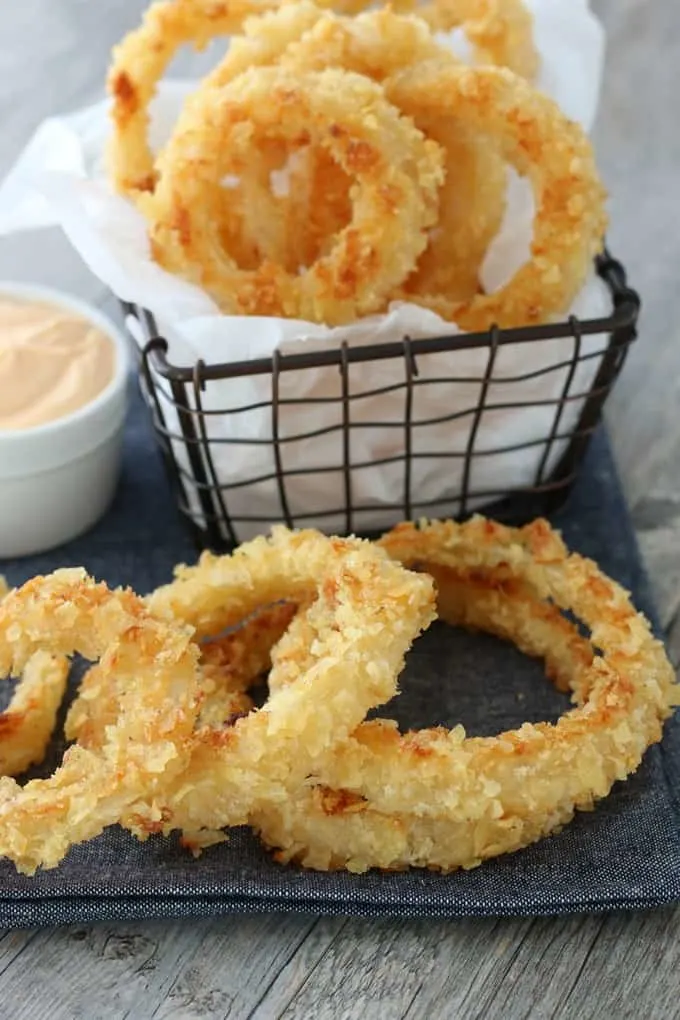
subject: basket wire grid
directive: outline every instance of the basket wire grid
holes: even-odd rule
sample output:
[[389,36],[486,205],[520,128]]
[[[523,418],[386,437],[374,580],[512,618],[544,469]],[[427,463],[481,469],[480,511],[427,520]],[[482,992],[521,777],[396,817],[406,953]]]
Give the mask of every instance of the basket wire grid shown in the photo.
[[[429,458],[444,470],[447,462],[460,461],[462,485],[444,509],[445,515],[462,519],[480,510],[508,523],[517,523],[554,512],[569,493],[608,396],[622,368],[631,343],[635,338],[641,299],[627,284],[625,269],[607,251],[597,259],[597,270],[612,295],[613,311],[608,318],[581,320],[573,316],[566,321],[540,326],[416,340],[404,337],[401,343],[379,343],[354,348],[345,342],[334,348],[224,364],[178,367],[168,360],[168,342],[159,334],[152,314],[136,306],[124,304],[124,312],[137,320],[145,340],[139,361],[141,386],[179,507],[198,547],[222,551],[240,543],[239,526],[263,530],[276,521],[241,510],[234,514],[231,503],[235,493],[249,483],[220,478],[214,455],[215,445],[230,440],[210,438],[208,422],[214,415],[229,417],[251,411],[266,412],[271,423],[270,436],[236,439],[236,443],[271,448],[273,472],[251,479],[249,484],[274,483],[278,497],[280,521],[293,527],[340,517],[345,533],[375,534],[357,524],[368,508],[357,503],[353,495],[353,472],[398,463],[402,473],[401,498],[381,506],[386,528],[400,520],[426,515],[434,506],[442,517],[442,499],[423,501],[414,494],[413,465],[420,458]],[[489,394],[499,351],[508,344],[538,344],[571,337],[572,357],[512,378],[515,382],[561,370],[565,372],[561,395],[548,401],[491,403]],[[413,419],[414,395],[420,386],[472,384],[478,385],[479,399],[474,407],[437,419],[438,423],[470,418],[465,449],[434,452],[414,452],[414,433],[422,423]],[[355,400],[396,391],[403,393],[403,419],[398,422],[371,422],[373,426],[400,430],[399,455],[363,464],[352,460],[352,432],[364,424],[354,420]],[[484,450],[475,447],[484,414],[497,409],[524,411],[536,405],[555,407],[548,433],[525,442]],[[475,459],[493,454],[511,454],[531,447],[539,448],[538,465],[533,482],[501,491],[474,488]],[[202,396],[209,382],[257,377],[269,377],[268,400],[205,410]],[[323,510],[292,512],[288,489],[294,477],[338,472],[337,503]],[[336,431],[341,434],[342,464],[286,468],[284,452],[287,444]],[[340,374],[338,398],[302,397],[287,400],[281,393],[285,373],[336,367]],[[314,432],[283,433],[281,422],[283,409],[299,410],[326,400],[338,404],[338,423]],[[403,367],[403,378],[398,384],[354,394],[351,374],[360,370],[363,363],[398,360]],[[479,377],[455,376],[455,353],[474,349],[485,350],[485,369]],[[419,379],[418,360],[426,355],[446,353],[451,357],[451,371],[445,378]],[[601,359],[588,392],[571,392],[578,366],[588,359]],[[582,406],[574,429],[563,427],[566,406],[578,400]],[[583,351],[583,337],[596,334],[608,337],[599,351]],[[557,443],[566,446],[555,467],[547,473]],[[177,426],[168,426],[169,410]]]

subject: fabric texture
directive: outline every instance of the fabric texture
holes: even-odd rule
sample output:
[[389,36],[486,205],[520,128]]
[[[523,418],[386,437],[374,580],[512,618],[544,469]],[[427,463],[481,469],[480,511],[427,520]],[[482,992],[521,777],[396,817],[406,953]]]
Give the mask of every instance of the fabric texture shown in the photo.
[[[563,832],[520,852],[491,861],[476,870],[444,876],[424,871],[356,876],[343,873],[323,874],[277,865],[247,830],[236,830],[227,844],[210,848],[197,862],[172,839],[153,838],[144,845],[116,826],[91,843],[74,848],[60,867],[30,879],[17,874],[12,863],[0,860],[0,927],[12,927],[169,917],[195,917],[240,912],[281,911],[397,918],[546,915],[652,907],[680,899],[680,803],[680,731],[676,720],[667,725],[663,745],[651,748],[636,775],[616,789],[594,812],[579,815]],[[526,720],[554,719],[567,707],[567,699],[553,690],[538,665],[493,638],[458,633],[436,624],[411,653],[400,699],[380,711],[411,727],[462,722],[471,734],[490,734]],[[195,559],[195,551],[174,504],[141,400],[134,394],[128,427],[123,477],[116,501],[105,520],[90,534],[49,555],[0,564],[0,571],[17,585],[33,574],[79,563],[112,585],[129,584],[142,593],[168,580],[175,562]],[[653,617],[648,589],[606,436],[601,430],[592,443],[582,476],[567,504],[554,518],[570,546],[590,556],[633,593],[638,607]],[[54,768],[63,748],[55,745],[44,771]]]

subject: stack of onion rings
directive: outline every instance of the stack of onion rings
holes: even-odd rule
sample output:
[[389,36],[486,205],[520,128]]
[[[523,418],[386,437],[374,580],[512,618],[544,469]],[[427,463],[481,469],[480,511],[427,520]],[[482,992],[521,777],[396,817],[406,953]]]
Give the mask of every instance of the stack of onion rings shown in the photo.
[[[153,254],[166,268],[202,286],[226,313],[302,318],[335,326],[383,310],[395,299],[418,303],[467,330],[536,324],[565,312],[575,298],[602,243],[605,226],[604,197],[586,137],[529,84],[539,66],[530,16],[522,0],[433,0],[423,6],[404,0],[395,9],[361,13],[365,2],[340,3],[343,14],[328,13],[328,0],[276,3],[250,0],[228,5],[212,0],[163,0],[150,8],[141,27],[117,49],[109,80],[114,102],[110,164],[115,187],[135,200],[149,221]],[[332,139],[327,129],[353,121],[358,136],[357,114],[366,107],[363,132],[378,119],[384,128],[370,139],[385,168],[394,161],[395,140],[385,129],[388,105],[411,116],[432,147],[424,160],[421,135],[401,132],[399,169],[408,159],[414,169],[407,188],[376,172],[373,183],[388,197],[360,230],[356,221],[357,190],[366,184]],[[188,41],[199,47],[215,36],[236,32],[226,56],[188,101],[168,147],[155,159],[148,142],[148,104],[176,47]],[[506,161],[531,180],[538,206],[531,261],[497,295],[480,294],[480,268],[504,215]],[[465,71],[432,34],[460,27],[466,32],[481,66]],[[295,129],[305,118],[315,124],[313,132]],[[245,131],[242,118],[249,109],[253,131]],[[444,152],[445,176],[434,154]],[[368,80],[339,77],[341,70]],[[376,113],[379,93],[386,104]]]
[[[10,779],[0,779],[0,850],[25,871],[56,864],[69,845],[118,820],[142,838],[181,828],[184,842],[194,853],[225,837],[224,828],[249,822],[280,859],[319,869],[468,868],[554,832],[635,770],[677,702],[675,673],[649,627],[622,589],[581,556],[568,553],[558,535],[542,520],[518,530],[477,518],[461,526],[450,522],[399,526],[375,545],[277,529],[271,538],[252,541],[229,557],[203,556],[197,567],[178,569],[176,581],[152,594],[144,606],[130,593],[110,593],[73,570],[36,580],[8,597],[0,609],[0,668],[20,671],[39,654],[61,656],[76,648],[92,658],[107,646],[102,662],[87,675],[69,715],[69,734],[76,742],[53,777],[20,788]],[[367,710],[391,699],[409,643],[433,618],[433,578],[439,615],[447,623],[488,631],[545,660],[547,674],[575,705],[554,724],[528,724],[495,737],[467,738],[461,726],[401,734],[391,720],[364,721]],[[248,688],[269,668],[269,697],[261,711],[253,711]],[[589,630],[585,637],[573,616]]]
[[[638,766],[646,747],[661,738],[661,725],[675,699],[675,675],[663,649],[621,588],[604,576],[592,562],[568,553],[557,535],[542,520],[518,531],[477,519],[463,526],[443,522],[425,527],[401,526],[380,543],[397,561],[429,571],[437,582],[439,615],[446,622],[485,630],[514,642],[524,653],[544,658],[548,674],[560,688],[570,690],[576,707],[554,724],[526,725],[493,738],[466,739],[462,729],[422,731],[401,736],[393,722],[379,720],[363,724],[329,756],[324,767],[291,799],[267,806],[249,818],[268,844],[278,848],[280,861],[299,860],[306,866],[361,871],[374,866],[390,869],[416,865],[446,870],[475,866],[487,858],[522,847],[564,825],[577,809],[587,809]],[[312,639],[304,613],[299,615],[273,651],[270,690],[287,687],[290,670],[298,670]],[[590,628],[589,640],[562,613],[570,610]]]

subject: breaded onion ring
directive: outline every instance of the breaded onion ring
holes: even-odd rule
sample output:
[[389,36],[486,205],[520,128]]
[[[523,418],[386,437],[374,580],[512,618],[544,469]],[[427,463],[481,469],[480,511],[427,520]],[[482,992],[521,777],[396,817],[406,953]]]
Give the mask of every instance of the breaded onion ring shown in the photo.
[[493,68],[461,68],[444,61],[426,63],[398,74],[384,83],[388,99],[410,116],[444,118],[486,136],[507,162],[530,181],[537,205],[530,259],[500,291],[455,303],[437,295],[417,295],[415,300],[468,331],[484,331],[494,325],[509,328],[545,322],[570,307],[584,283],[594,256],[601,250],[606,225],[605,194],[594,161],[591,144],[580,126],[569,121],[552,100],[509,71]]
[[36,652],[28,661],[7,708],[0,715],[0,776],[19,776],[31,766],[40,764],[44,758],[57,721],[57,716],[66,688],[69,672],[69,663],[65,657]]
[[[224,60],[207,79],[209,85],[224,86],[247,67],[278,64],[296,71],[321,70],[329,66],[359,73],[380,83],[402,69],[436,58],[455,64],[456,60],[434,40],[426,24],[419,17],[398,15],[389,10],[370,11],[353,19],[323,12],[317,5],[307,1],[245,22],[243,37],[234,39]],[[505,207],[506,175],[504,162],[482,136],[443,117],[421,116],[417,110],[410,110],[417,128],[441,145],[446,159],[446,178],[440,192],[440,216],[426,249],[404,288],[411,294],[440,294],[450,301],[472,297],[479,290],[479,271],[491,241],[500,229]],[[320,150],[311,150],[291,173],[289,194],[278,200],[266,194],[259,181],[249,183],[246,174],[244,187],[250,190],[248,233],[260,240],[268,258],[286,264],[289,255],[294,267],[311,264],[350,219],[348,176]],[[280,221],[284,209],[283,228],[272,238],[269,223]]]
[[181,45],[191,44],[198,50],[202,49],[215,37],[228,35],[239,30],[245,18],[272,5],[264,3],[258,6],[257,0],[199,0],[161,0],[147,8],[141,25],[129,34],[113,51],[113,60],[108,77],[108,88],[113,101],[111,114],[114,130],[108,153],[110,170],[117,190],[133,198],[137,193],[153,192],[156,183],[155,158],[149,143],[149,105],[156,93],[158,83]]
[[[31,766],[42,762],[56,725],[58,711],[65,692],[69,671],[68,660],[62,656],[53,656],[38,651],[29,661],[7,707],[0,715],[0,775],[19,776]],[[4,577],[0,574],[0,603],[11,591]]]
[[120,819],[122,812],[145,791],[153,792],[186,762],[186,746],[196,719],[196,652],[188,629],[176,624],[170,626],[150,616],[140,599],[126,591],[112,593],[102,584],[95,584],[80,570],[64,570],[31,581],[6,597],[0,606],[0,675],[21,673],[38,654],[69,655],[76,651],[92,660],[102,655],[101,665],[118,697],[116,724],[107,729],[100,753],[74,745],[65,753],[62,764],[50,779],[32,781],[21,788],[9,777],[0,778],[0,854],[13,860],[20,871],[31,874],[39,867],[56,867],[71,845],[93,837]]
[[181,827],[186,834],[244,824],[262,805],[285,800],[298,788],[316,761],[354,730],[371,708],[390,699],[396,691],[396,680],[411,642],[435,616],[432,579],[406,571],[375,546],[355,539],[329,539],[313,531],[294,533],[277,527],[269,540],[259,538],[240,547],[233,555],[219,558],[204,554],[196,567],[179,569],[176,582],[155,592],[147,602],[151,611],[165,620],[190,623],[200,638],[242,621],[263,604],[283,599],[310,604],[302,613],[314,639],[305,652],[305,667],[296,675],[289,661],[289,684],[272,695],[261,710],[237,720],[231,728],[199,730],[194,737],[191,759],[185,771],[158,796],[140,804],[124,818],[124,823],[140,836]]
[[[576,706],[555,724],[528,724],[495,737],[466,739],[462,729],[422,731],[401,736],[392,722],[379,720],[362,725],[348,741],[336,747],[315,779],[318,789],[304,791],[286,804],[274,805],[254,820],[267,842],[281,849],[281,860],[297,859],[315,868],[346,867],[353,871],[423,865],[444,870],[477,866],[482,860],[526,845],[564,825],[577,809],[586,809],[637,768],[647,747],[661,738],[662,723],[677,700],[674,672],[659,641],[653,638],[646,620],[634,610],[626,593],[591,562],[567,551],[544,521],[517,531],[478,519],[464,526],[441,522],[419,530],[406,524],[381,540],[384,547],[400,561],[433,572],[439,585],[439,615],[447,621],[486,630],[511,639],[530,654],[544,656],[559,686],[571,688]],[[285,679],[286,644],[304,636],[302,618],[297,619],[274,653],[273,676],[282,653]],[[590,641],[585,640],[559,610],[570,610],[591,629]]]
[[532,15],[522,0],[432,0],[422,5],[415,4],[414,11],[436,31],[449,31],[454,28],[462,28],[474,49],[476,63],[508,68],[529,81],[533,80],[538,72],[539,58],[534,39]]
[[[214,38],[238,31],[244,19],[272,5],[261,0],[199,0],[161,0],[148,8],[140,26],[129,34],[114,51],[108,78],[108,89],[112,99],[111,115],[113,130],[107,152],[109,172],[115,189],[134,202],[144,212],[150,195],[155,191],[158,174],[149,140],[149,106],[156,93],[159,82],[179,48],[189,43],[200,51]],[[258,181],[263,189],[270,171],[265,161],[259,162],[254,158],[249,169],[249,189],[235,181],[220,209],[219,224],[222,241],[243,268],[255,268],[261,260],[262,253],[257,241],[247,230],[248,201],[253,187]]]
[[[283,603],[257,611],[241,628],[223,636],[204,641],[200,646],[198,703],[200,707],[196,725],[213,729],[232,723],[238,717],[251,711],[253,704],[247,693],[254,680],[269,670],[271,663],[271,650],[286,630],[298,606]],[[88,747],[101,747],[106,735],[106,727],[115,724],[118,706],[105,670],[95,664],[82,678],[77,696],[69,708],[64,727],[66,739]]]
[[[171,141],[159,159],[160,180],[150,208],[152,241],[158,258],[167,269],[179,273],[206,289],[227,313],[285,316],[337,325],[378,309],[395,286],[403,282],[426,245],[425,230],[435,222],[442,171],[441,147],[426,138],[385,99],[381,88],[363,77],[335,70],[299,75],[277,68],[254,68],[223,88],[203,91],[188,106]],[[331,252],[298,276],[287,273],[281,265],[265,262],[257,271],[243,271],[221,246],[218,225],[204,201],[225,175],[243,169],[260,138],[284,138],[293,151],[308,144],[323,146],[357,183],[352,193],[353,220],[338,236]],[[212,145],[216,131],[221,145]]]

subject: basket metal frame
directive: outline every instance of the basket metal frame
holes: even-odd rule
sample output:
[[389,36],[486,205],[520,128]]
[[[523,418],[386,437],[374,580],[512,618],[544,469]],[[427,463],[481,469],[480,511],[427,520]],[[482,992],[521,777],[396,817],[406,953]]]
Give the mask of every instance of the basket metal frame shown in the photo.
[[[346,534],[355,530],[354,518],[361,509],[353,505],[352,492],[350,371],[353,365],[402,358],[404,369],[403,471],[403,500],[397,505],[384,508],[398,519],[410,519],[413,504],[412,479],[413,394],[418,381],[418,359],[425,355],[484,348],[488,351],[485,373],[473,381],[480,384],[479,404],[471,410],[472,422],[464,456],[462,492],[456,498],[452,516],[466,518],[472,499],[477,505],[486,494],[469,490],[475,451],[475,441],[485,411],[497,353],[503,345],[537,343],[571,337],[574,343],[572,358],[548,369],[567,368],[562,396],[554,402],[555,413],[549,434],[530,443],[518,444],[513,450],[543,443],[544,449],[534,483],[501,495],[492,493],[483,511],[516,523],[553,512],[563,503],[572,487],[592,435],[601,420],[604,404],[623,366],[630,346],[637,336],[640,296],[628,285],[624,267],[606,251],[596,261],[597,272],[612,293],[613,313],[607,318],[580,320],[573,316],[564,322],[516,329],[493,328],[488,331],[418,340],[404,337],[402,341],[354,347],[345,342],[332,349],[226,363],[180,367],[168,361],[168,343],[159,333],[153,315],[142,307],[123,303],[124,314],[134,316],[143,330],[144,346],[138,351],[141,388],[178,504],[198,548],[230,549],[239,543],[238,525],[229,512],[228,495],[232,485],[218,482],[201,396],[210,381],[267,375],[271,377],[271,440],[253,440],[272,444],[281,520],[290,527],[305,525],[304,514],[293,515],[290,510],[282,451],[286,439],[280,435],[281,374],[313,368],[336,367],[341,374],[343,506],[313,517],[343,514]],[[608,335],[607,348],[586,357],[601,356],[601,362],[588,394],[571,395],[571,387],[581,354],[582,338],[594,334]],[[574,399],[585,399],[576,427],[566,436],[559,431],[565,406]],[[180,435],[168,429],[162,403],[169,395],[161,393],[157,378],[165,381],[179,421]],[[568,438],[568,445],[549,478],[544,477],[554,444]],[[181,468],[173,451],[173,441],[184,443],[191,475]],[[187,484],[194,486],[202,520],[196,519],[187,494]],[[265,524],[264,520],[240,514],[237,521]],[[510,402],[501,406],[506,409],[528,405]],[[236,409],[225,409],[224,414],[236,413]],[[462,456],[454,452],[441,457]],[[238,414],[250,408],[238,407]],[[301,398],[296,404],[310,403]]]

